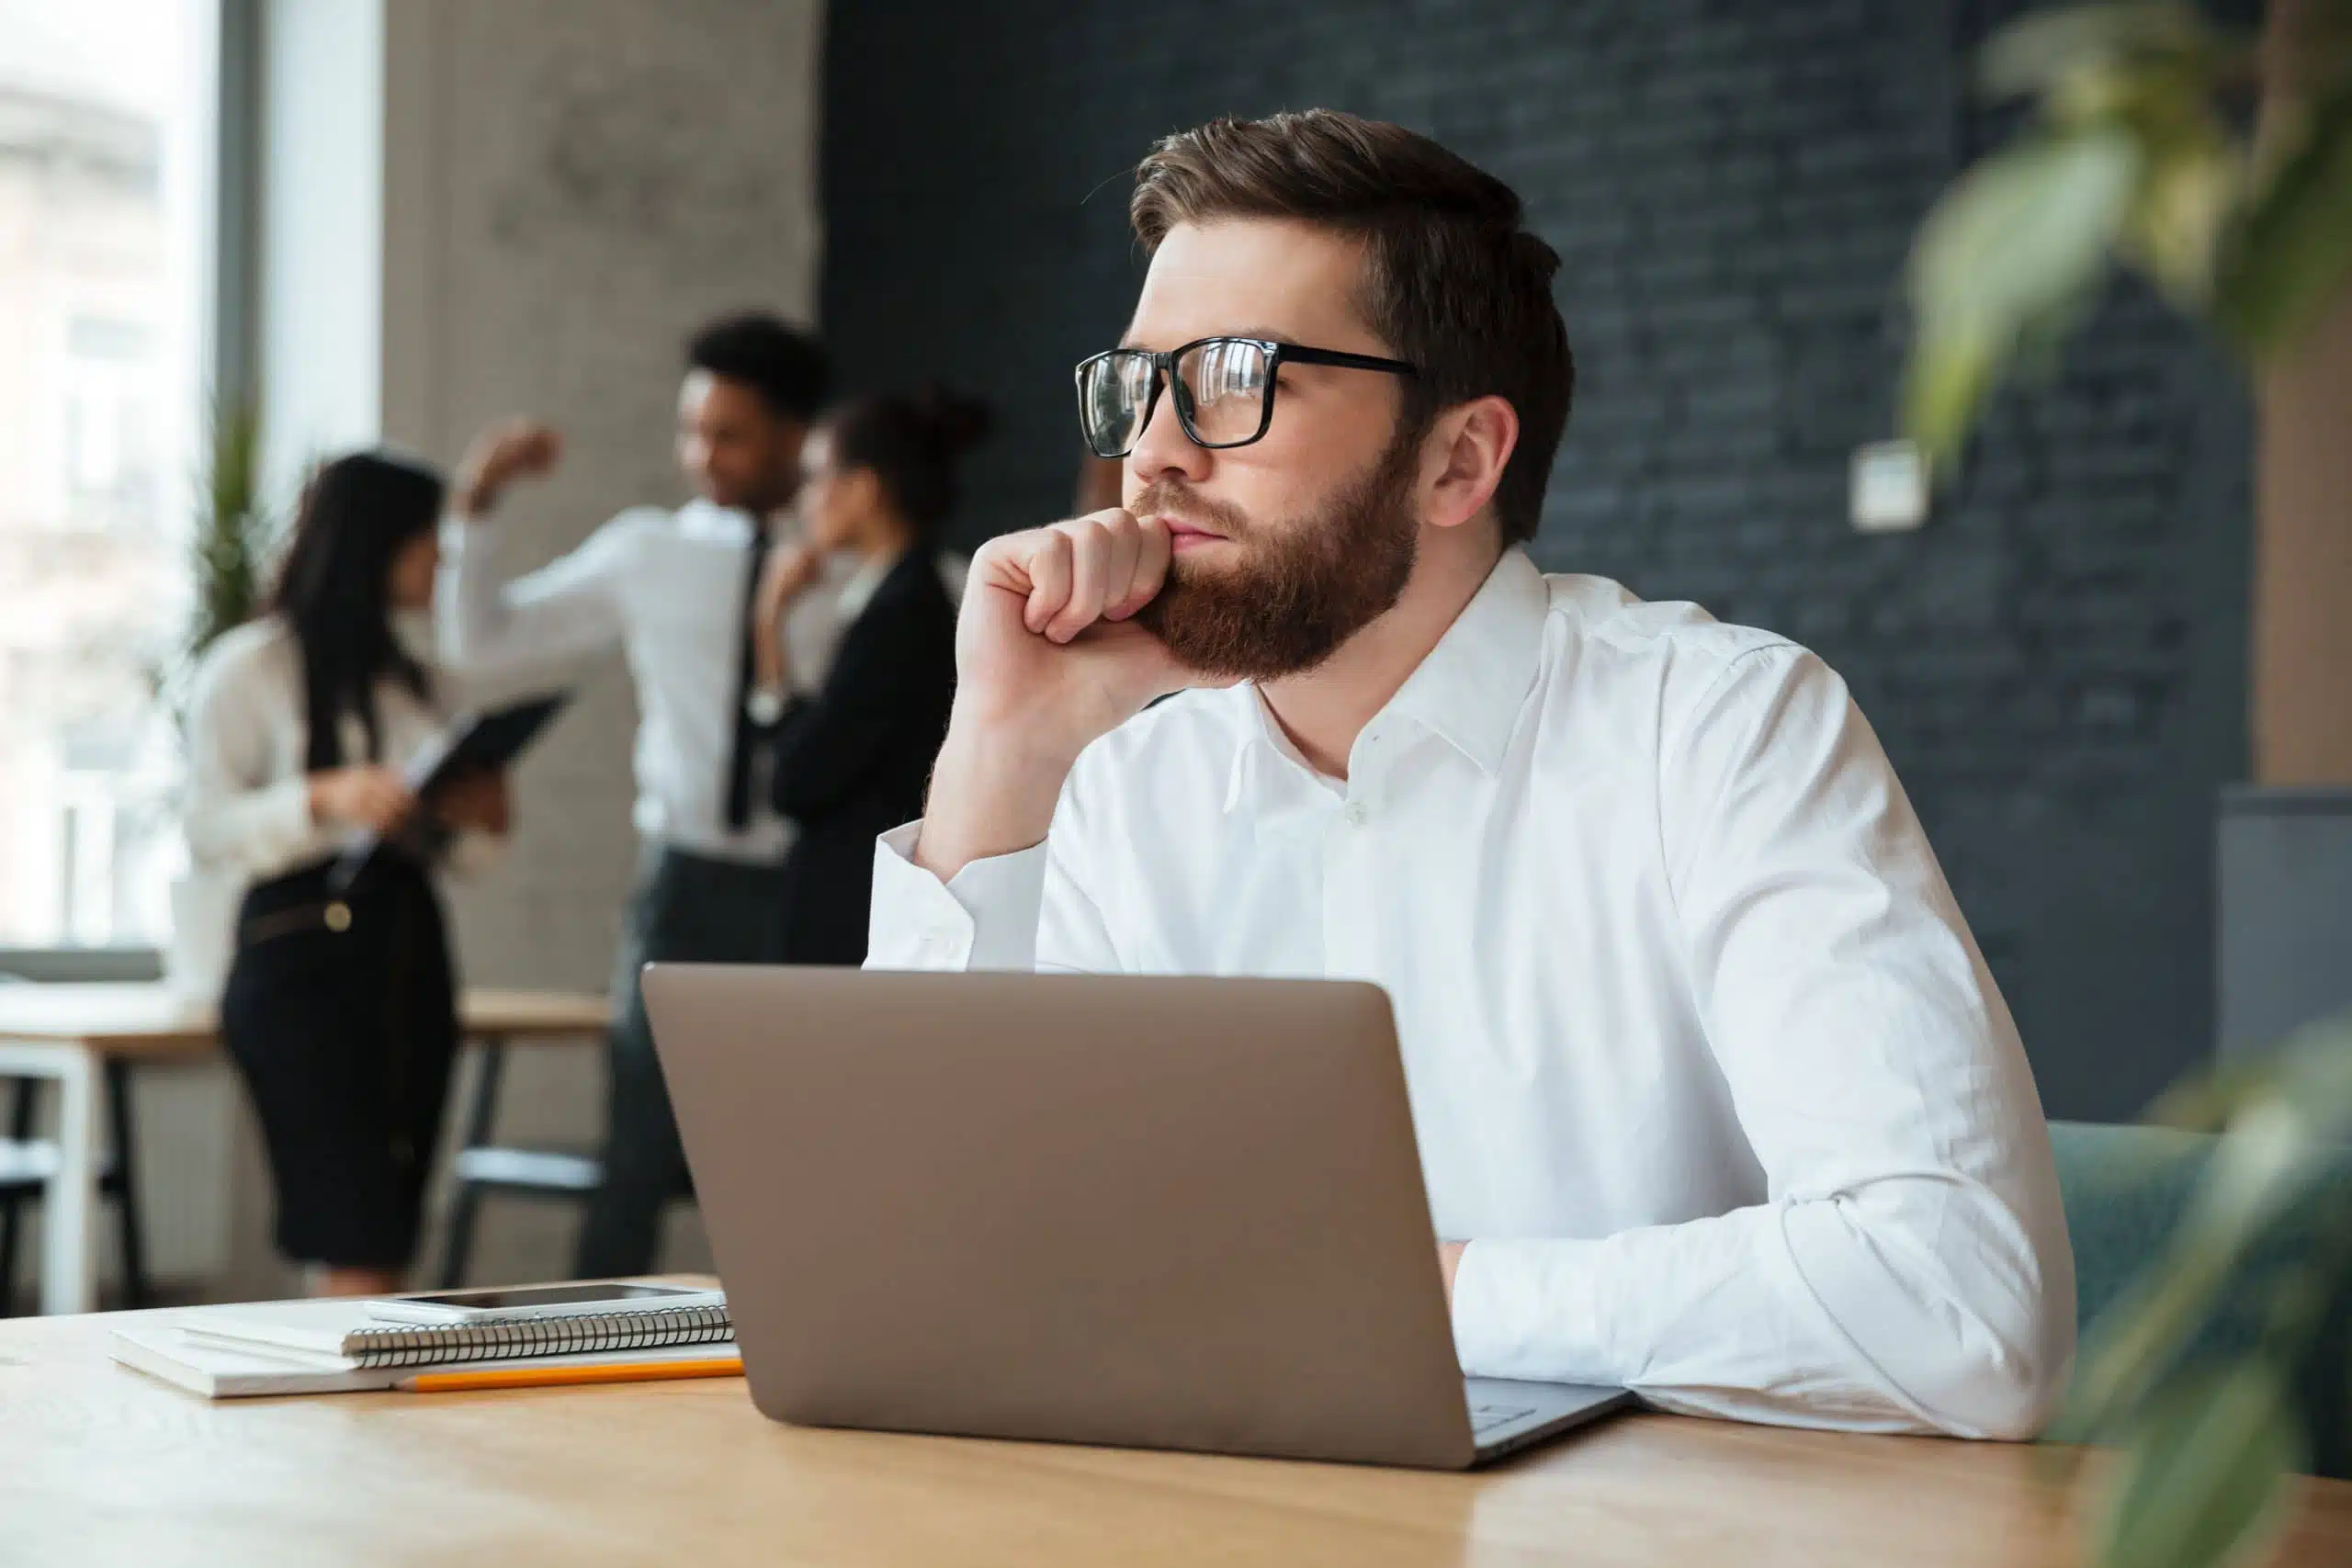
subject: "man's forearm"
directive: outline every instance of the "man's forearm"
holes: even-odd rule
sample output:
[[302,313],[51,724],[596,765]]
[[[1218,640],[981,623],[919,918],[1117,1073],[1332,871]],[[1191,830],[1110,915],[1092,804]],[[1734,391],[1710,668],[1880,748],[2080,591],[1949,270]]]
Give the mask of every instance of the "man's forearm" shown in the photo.
[[477,660],[495,637],[501,618],[499,598],[503,584],[494,557],[494,546],[492,533],[459,510],[445,521],[442,531],[441,561],[433,607],[441,659],[451,666],[462,666]]
[[2062,1388],[2073,1339],[2072,1271],[2063,1258],[2052,1280],[2015,1218],[1989,1193],[1925,1177],[1861,1183],[1831,1196],[1758,1205],[1674,1224],[1642,1226],[1595,1239],[1477,1238],[1456,1257],[1451,1301],[1458,1349],[1471,1375],[1629,1385],[1668,1410],[1865,1430],[1934,1430],[1968,1437],[2027,1438],[2046,1419]]
[[1038,745],[1012,727],[989,728],[958,711],[936,761],[924,817],[913,856],[914,863],[946,882],[972,862],[1028,849],[1045,839],[1076,753],[1059,746]]
[[507,580],[500,563],[496,526],[453,518],[445,524],[435,614],[441,658],[458,671],[480,674],[512,665],[526,670],[594,655],[620,641],[626,629],[616,599],[627,558],[608,547],[603,531],[568,555],[519,579]]

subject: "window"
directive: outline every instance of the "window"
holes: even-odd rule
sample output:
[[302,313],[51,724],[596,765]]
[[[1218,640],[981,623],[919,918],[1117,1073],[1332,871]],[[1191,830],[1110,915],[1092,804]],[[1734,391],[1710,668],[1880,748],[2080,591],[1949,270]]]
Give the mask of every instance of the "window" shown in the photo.
[[209,280],[214,9],[196,0],[0,0],[0,948],[160,943],[168,928],[171,883],[182,866],[174,808],[179,751],[175,726],[155,692],[175,658],[188,612],[187,550],[203,396],[204,295]]

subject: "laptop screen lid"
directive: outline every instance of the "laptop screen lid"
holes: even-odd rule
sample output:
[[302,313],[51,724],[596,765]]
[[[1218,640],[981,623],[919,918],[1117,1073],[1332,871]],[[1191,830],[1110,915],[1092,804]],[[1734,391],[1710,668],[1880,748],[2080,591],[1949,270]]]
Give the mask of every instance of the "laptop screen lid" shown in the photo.
[[1475,1458],[1388,1000],[1375,986],[1331,981],[965,974],[653,964],[643,973],[644,997],[758,1406],[771,1417],[805,1424],[1457,1468]]

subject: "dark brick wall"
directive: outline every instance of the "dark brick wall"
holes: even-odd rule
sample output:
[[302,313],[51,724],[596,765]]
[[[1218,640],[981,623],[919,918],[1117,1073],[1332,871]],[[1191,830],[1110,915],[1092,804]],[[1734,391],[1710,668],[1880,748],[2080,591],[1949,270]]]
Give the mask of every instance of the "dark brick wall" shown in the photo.
[[864,0],[833,7],[827,68],[825,324],[854,381],[880,386],[937,374],[995,398],[1004,423],[972,470],[966,541],[1065,513],[1077,463],[1068,367],[1118,334],[1141,270],[1123,220],[1128,167],[1155,135],[1217,115],[1327,104],[1416,126],[1513,183],[1564,259],[1556,290],[1581,367],[1579,394],[1534,552],[1547,569],[1597,572],[1804,640],[1844,672],[1894,757],[2020,1022],[2052,1114],[2121,1117],[2211,1048],[2211,799],[2245,765],[2249,420],[2225,366],[2140,288],[2118,285],[2044,384],[2002,398],[1955,489],[1922,534],[1865,539],[1846,523],[1846,465],[1855,445],[1889,434],[1900,348],[1900,268],[1914,224],[1961,160],[1997,130],[1964,94],[1968,44],[2007,0],[1329,0],[1136,7],[1015,0]]

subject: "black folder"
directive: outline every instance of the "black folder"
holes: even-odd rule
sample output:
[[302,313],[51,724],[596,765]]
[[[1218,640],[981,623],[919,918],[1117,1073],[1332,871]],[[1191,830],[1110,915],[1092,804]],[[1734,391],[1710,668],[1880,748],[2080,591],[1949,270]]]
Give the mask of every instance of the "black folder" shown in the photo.
[[[408,785],[422,801],[437,787],[468,772],[501,772],[509,766],[571,700],[571,691],[537,694],[496,708],[469,710],[458,716],[436,739],[421,750],[406,769]],[[380,836],[368,831],[347,842],[328,873],[329,893],[340,897],[350,889],[381,844]],[[408,840],[408,847],[428,857],[439,848],[434,824],[414,818],[395,835]]]

